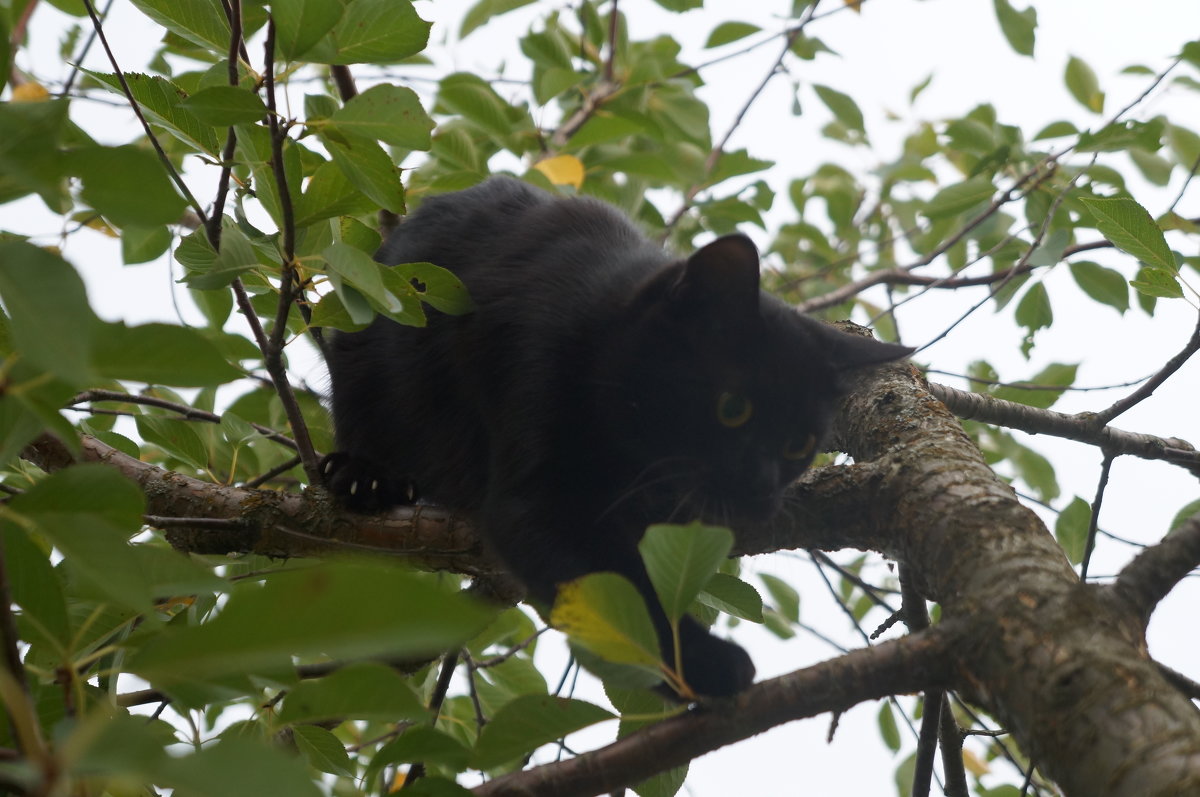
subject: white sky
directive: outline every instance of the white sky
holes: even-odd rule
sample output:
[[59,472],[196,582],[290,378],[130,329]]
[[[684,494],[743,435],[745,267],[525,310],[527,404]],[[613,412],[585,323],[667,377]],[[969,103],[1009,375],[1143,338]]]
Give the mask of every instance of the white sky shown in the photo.
[[[860,15],[842,11],[808,29],[841,55],[790,63],[791,79],[828,85],[853,96],[863,111],[874,148],[847,149],[818,135],[829,114],[808,89],[801,90],[805,115],[793,117],[790,76],[779,76],[759,100],[730,144],[779,163],[768,175],[784,207],[787,181],[829,159],[865,173],[894,156],[914,120],[956,118],[984,100],[995,105],[1002,122],[1019,125],[1029,137],[1048,122],[1066,118],[1084,129],[1100,121],[1073,101],[1061,82],[1068,55],[1084,58],[1098,74],[1112,113],[1144,90],[1148,78],[1116,74],[1132,62],[1160,70],[1188,39],[1200,38],[1200,4],[1192,0],[1041,0],[1035,60],[1014,55],[1001,35],[989,0],[869,0]],[[1184,344],[1195,322],[1194,310],[1181,301],[1162,301],[1152,320],[1136,309],[1123,316],[1083,300],[1061,264],[1046,277],[1055,310],[1056,325],[1040,334],[1030,363],[1016,352],[1022,331],[986,307],[920,358],[934,368],[961,372],[972,359],[985,358],[1011,380],[1033,375],[1049,362],[1081,362],[1078,385],[1122,383],[1148,374]],[[788,725],[696,761],[684,793],[704,797],[739,793],[769,795],[891,795],[895,761],[879,742],[875,722],[878,705],[865,704],[843,716],[832,746],[826,746],[829,717]],[[105,318],[174,320],[166,262],[123,268],[116,245],[94,234],[72,236],[63,252],[84,274],[92,301]],[[1149,541],[1159,538],[1177,509],[1200,494],[1196,481],[1172,466],[1122,458],[1115,464],[1100,525],[1123,536]],[[419,2],[420,14],[436,22],[432,40],[439,63],[487,74],[549,4],[541,3],[505,16],[458,44],[454,35],[468,0]],[[710,0],[705,11],[674,16],[645,0],[621,0],[636,38],[664,31],[691,45],[681,58],[688,63],[706,59],[697,49],[717,23],[736,18],[774,30],[791,0],[734,3]],[[1118,427],[1200,442],[1200,413],[1195,412],[1200,365],[1192,362],[1145,403],[1115,421]],[[1151,653],[1199,680],[1193,608],[1200,603],[1200,579],[1192,578],[1174,592],[1151,623]],[[705,72],[714,136],[720,136],[777,53],[777,45]],[[779,556],[747,564],[789,578],[803,590],[803,618],[851,648],[860,644],[803,559]],[[736,637],[751,648],[762,676],[776,675],[834,655],[826,645],[803,634],[786,643],[743,623]],[[1101,456],[1093,449],[1062,440],[1022,438],[1055,462],[1065,502],[1075,493],[1091,501]],[[964,297],[944,293],[907,304],[898,317],[906,343],[923,344],[960,313]],[[123,68],[138,70],[155,44],[154,35],[127,3],[119,2],[107,28]],[[33,43],[19,64],[51,79],[62,76],[52,8],[42,3],[32,23]],[[62,223],[31,200],[0,206],[0,227],[45,236],[41,242],[56,243]],[[1135,110],[1134,119],[1168,111],[1174,120],[1200,132],[1200,93],[1173,87]],[[136,135],[124,111],[77,102],[74,116],[118,143]],[[1183,178],[1178,168],[1170,185],[1160,191],[1132,178],[1129,187],[1153,215],[1163,211],[1179,191]],[[1055,409],[1073,411],[1102,409],[1126,392],[1068,393]],[[1132,553],[1126,546],[1102,542],[1091,572],[1114,574]],[[1193,186],[1177,209],[1184,216],[1200,216],[1200,190]],[[1098,252],[1093,259],[1132,275],[1129,258]],[[913,107],[907,102],[911,88],[932,73],[935,79]],[[314,384],[323,384],[320,366],[314,362],[301,370]],[[97,47],[86,65],[108,72]],[[1195,255],[1195,240],[1174,244]],[[201,198],[209,176],[195,176]],[[833,10],[841,2],[824,0],[822,10]],[[906,731],[904,756],[914,747]],[[1200,75],[1185,66],[1179,74]]]

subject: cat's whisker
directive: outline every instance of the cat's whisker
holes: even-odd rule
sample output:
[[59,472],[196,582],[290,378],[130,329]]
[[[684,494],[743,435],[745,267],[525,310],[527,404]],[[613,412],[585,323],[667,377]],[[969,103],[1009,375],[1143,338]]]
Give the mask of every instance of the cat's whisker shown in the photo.
[[[678,478],[679,469],[673,469],[668,467],[674,463],[684,463],[688,460],[683,457],[670,457],[653,462],[632,479],[626,487],[597,518],[597,522],[601,521],[620,507],[640,496],[649,493],[653,488],[666,484]],[[655,475],[656,470],[663,471]]]

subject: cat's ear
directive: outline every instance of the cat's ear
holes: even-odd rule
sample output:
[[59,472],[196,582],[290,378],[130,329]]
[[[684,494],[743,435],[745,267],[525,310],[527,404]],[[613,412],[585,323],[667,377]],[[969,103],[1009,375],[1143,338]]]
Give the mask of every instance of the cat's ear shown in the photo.
[[750,238],[740,234],[731,234],[719,238],[696,251],[686,262],[684,271],[676,287],[676,294],[724,305],[752,309],[757,308],[760,282],[760,264],[758,250]]
[[844,333],[820,322],[815,322],[814,327],[821,341],[821,347],[827,361],[835,371],[844,372],[880,365],[907,357],[916,350],[911,347],[878,341],[874,338]]

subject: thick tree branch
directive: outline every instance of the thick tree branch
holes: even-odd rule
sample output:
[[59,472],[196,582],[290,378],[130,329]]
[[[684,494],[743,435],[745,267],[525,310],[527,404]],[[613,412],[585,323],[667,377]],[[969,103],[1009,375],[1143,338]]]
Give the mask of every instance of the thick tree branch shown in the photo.
[[644,728],[601,749],[566,760],[503,776],[473,790],[479,797],[514,797],[592,795],[609,792],[635,783],[728,744],[745,739],[783,723],[828,712],[841,712],[862,702],[947,683],[952,673],[948,654],[954,646],[956,628],[950,625],[850,653],[785,676],[756,684],[729,701],[713,702],[690,712]]
[[1129,606],[1130,610],[1142,618],[1143,624],[1147,623],[1154,608],[1171,590],[1179,581],[1200,565],[1200,514],[1193,516],[1170,532],[1162,541],[1145,549],[1124,568],[1111,588],[1115,594]]

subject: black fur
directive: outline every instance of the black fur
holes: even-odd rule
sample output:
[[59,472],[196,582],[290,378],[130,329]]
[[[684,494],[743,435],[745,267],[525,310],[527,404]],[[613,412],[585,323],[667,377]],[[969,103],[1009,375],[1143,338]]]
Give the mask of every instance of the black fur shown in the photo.
[[[414,483],[423,500],[478,512],[484,537],[536,600],[552,602],[558,583],[606,569],[628,576],[646,596],[669,657],[670,636],[635,546],[649,523],[703,520],[720,524],[767,519],[779,508],[783,491],[809,464],[818,443],[843,392],[841,374],[906,356],[910,349],[838,333],[759,290],[759,255],[748,238],[735,235],[718,239],[685,260],[670,256],[645,238],[616,209],[593,199],[556,197],[511,178],[494,178],[469,190],[428,199],[380,249],[381,263],[431,262],[451,270],[466,284],[478,310],[458,318],[431,311],[427,328],[410,328],[380,318],[362,332],[336,334],[331,353],[333,412],[340,451],[327,459],[327,485],[353,509],[373,510],[412,500]],[[688,619],[682,629],[683,668],[687,681],[699,694],[730,695],[751,683],[755,669],[745,651]]]

